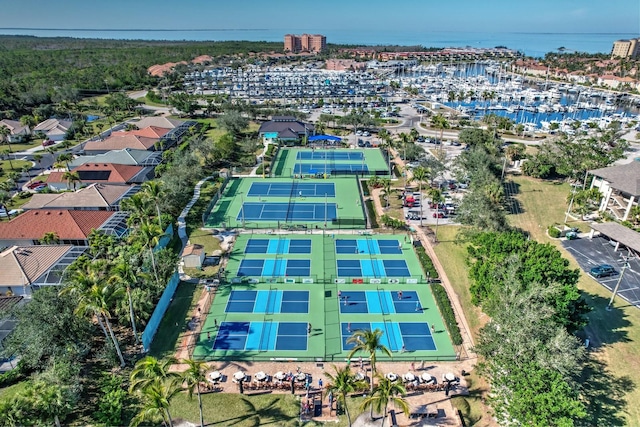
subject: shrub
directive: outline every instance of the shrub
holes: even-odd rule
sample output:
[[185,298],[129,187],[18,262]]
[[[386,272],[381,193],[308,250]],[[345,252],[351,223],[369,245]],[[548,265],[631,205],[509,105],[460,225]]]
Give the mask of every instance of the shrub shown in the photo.
[[426,252],[425,248],[420,246],[421,247],[416,247],[416,252],[423,268],[426,273],[427,273],[429,278],[438,278],[439,274],[435,268],[431,259]]
[[362,186],[363,196],[370,196],[370,192],[368,184],[368,181],[364,180],[362,180],[361,183]]
[[548,227],[548,235],[552,238],[560,238],[561,236],[561,231],[553,225]]
[[116,375],[106,375],[101,379],[100,386],[101,393],[98,402],[98,406],[97,410],[94,414],[94,419],[102,424],[109,425],[122,425],[122,419],[123,411],[128,399],[128,393],[123,387],[123,382],[122,378]]
[[262,175],[264,171],[265,174],[269,174],[269,164],[268,162],[264,162],[260,164],[256,170],[256,174],[258,175]]
[[457,323],[451,303],[444,287],[438,284],[432,284],[431,287],[437,304],[441,313],[450,336],[454,345],[461,345],[463,342],[459,327]]

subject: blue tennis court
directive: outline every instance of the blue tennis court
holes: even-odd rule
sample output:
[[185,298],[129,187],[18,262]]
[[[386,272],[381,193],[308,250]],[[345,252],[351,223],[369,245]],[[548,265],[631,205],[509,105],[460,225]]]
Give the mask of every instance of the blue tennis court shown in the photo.
[[245,254],[251,254],[311,254],[311,239],[288,239],[284,238],[264,239],[256,239],[252,238],[249,239],[245,248]]
[[253,182],[246,196],[253,197],[265,196],[272,197],[322,197],[326,196],[331,197],[335,197],[335,187],[334,183],[309,183],[287,182],[270,183],[262,182]]
[[251,202],[244,202],[236,219],[239,221],[243,219],[253,221],[272,221],[276,220],[281,221],[332,221],[337,219],[337,209],[335,203],[273,203]]
[[293,277],[302,276],[309,276],[310,272],[310,260],[294,259],[243,259],[240,264],[237,274],[237,276],[268,277],[282,277],[289,276]]
[[296,160],[336,160],[340,161],[349,160],[361,160],[364,158],[364,154],[361,152],[348,152],[342,151],[320,150],[315,150],[311,151],[300,151],[297,153]]
[[297,322],[221,322],[219,329],[211,350],[249,350],[262,351],[285,350],[296,350],[307,351],[307,323]]
[[423,314],[423,308],[416,291],[402,291],[396,292],[381,290],[372,290],[370,291],[342,291],[340,297],[340,313],[351,314],[395,314],[399,313],[408,314]]
[[409,277],[411,276],[405,260],[391,260],[369,259],[361,260],[337,260],[337,269],[338,277],[371,277],[375,278],[388,277]]
[[309,311],[309,291],[303,291],[262,290],[257,291],[248,290],[232,290],[226,307],[225,312],[230,313],[257,313],[261,314],[292,313],[302,313],[307,314]]
[[366,239],[335,239],[336,254],[402,254],[401,244],[398,240]]
[[379,329],[384,332],[381,338],[381,342],[394,353],[402,350],[404,345],[404,351],[431,350],[436,350],[436,346],[430,331],[429,324],[425,322],[374,322],[370,323],[364,322],[341,323],[342,347],[344,351],[351,350],[356,344],[346,342],[355,330],[372,330]]
[[327,164],[324,163],[296,163],[294,167],[294,174],[330,174],[333,172],[344,172],[344,171],[368,173],[368,168],[366,164],[358,163]]

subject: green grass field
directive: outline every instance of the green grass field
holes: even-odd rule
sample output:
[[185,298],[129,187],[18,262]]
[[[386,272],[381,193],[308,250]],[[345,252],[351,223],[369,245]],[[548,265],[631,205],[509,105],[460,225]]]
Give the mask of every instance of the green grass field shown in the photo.
[[[312,164],[320,171],[324,171],[325,165],[328,170],[333,166],[337,166],[347,164],[352,164],[357,166],[366,165],[369,172],[364,175],[369,175],[372,171],[388,172],[388,165],[380,149],[376,148],[362,149],[332,149],[326,150],[318,149],[314,150],[299,148],[285,148],[280,150],[276,158],[271,169],[273,177],[292,177],[296,174],[300,174],[300,171],[296,171],[296,164]],[[360,160],[334,160],[328,159],[324,161],[321,157],[317,160],[301,160],[297,159],[299,153],[311,153],[312,151],[318,155],[324,152],[341,154],[342,153],[352,153],[350,154],[362,153],[364,159]],[[304,175],[309,175],[309,172],[303,172]]]
[[[227,265],[229,283],[219,288],[206,320],[194,352],[194,357],[210,360],[223,359],[261,360],[272,358],[306,360],[344,360],[348,353],[342,349],[342,334],[348,335],[343,326],[350,323],[375,322],[383,324],[386,329],[389,322],[419,322],[434,325],[436,332],[433,336],[436,350],[420,350],[394,353],[394,360],[449,360],[456,356],[432,295],[412,246],[400,236],[378,235],[371,237],[347,235],[313,234],[279,236],[242,234],[238,237]],[[221,322],[302,322],[311,322],[313,331],[307,338],[307,350],[211,350]],[[304,290],[309,292],[309,314],[270,312],[251,313],[226,312],[230,295],[233,290],[270,291]],[[415,291],[420,300],[420,310],[414,310],[412,304],[411,312],[342,313],[338,296],[339,292],[356,291],[377,291],[380,287],[393,293]],[[337,277],[336,259],[354,260],[374,258],[404,260],[412,277],[396,279]],[[305,277],[255,277],[255,284],[235,277],[242,260],[280,259],[310,259],[310,275]],[[402,248],[402,254],[373,255],[363,254],[336,254],[334,239],[388,239]],[[311,254],[244,254],[249,239],[269,239],[277,241],[282,238],[311,240]]]
[[[361,203],[356,178],[350,177],[335,179],[323,180],[314,179],[294,180],[290,178],[235,178],[230,180],[219,200],[206,221],[206,227],[278,228],[285,226],[305,226],[309,229],[324,228],[324,209],[319,208],[320,219],[296,220],[289,215],[286,220],[253,220],[249,215],[249,211],[246,212],[245,221],[242,220],[245,213],[242,207],[244,203],[288,203],[291,208],[294,204],[299,206],[311,203],[326,206],[326,210],[335,203],[337,214],[337,221],[328,220],[326,225],[326,229],[353,228],[361,229],[366,227],[364,209]],[[290,183],[293,182],[303,184],[335,184],[335,197],[301,197],[298,193],[279,197],[269,196],[248,196],[250,189],[254,183]],[[327,217],[331,214],[327,210]]]

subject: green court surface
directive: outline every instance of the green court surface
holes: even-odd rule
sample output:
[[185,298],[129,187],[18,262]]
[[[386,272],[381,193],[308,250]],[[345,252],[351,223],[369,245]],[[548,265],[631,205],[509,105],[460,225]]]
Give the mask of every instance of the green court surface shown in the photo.
[[331,179],[312,179],[266,178],[255,178],[232,178],[226,186],[220,198],[204,222],[205,227],[216,227],[262,229],[361,229],[366,228],[366,218],[357,180],[354,176]]
[[[300,360],[345,361],[350,345],[345,342],[353,331],[360,328],[383,329],[383,342],[393,351],[393,360],[453,360],[456,356],[429,286],[424,277],[412,245],[404,240],[404,235],[325,234],[245,234],[238,236],[227,265],[227,276],[218,289],[193,352],[193,357],[206,360]],[[338,263],[341,259],[352,264],[356,261],[368,263],[373,260],[405,261],[407,277],[391,277],[394,269],[367,271],[362,267],[362,277],[340,277]],[[308,275],[296,276],[281,273],[289,269],[292,262],[294,271],[308,270]],[[358,253],[345,253],[353,247],[359,248]],[[262,271],[263,276],[254,276],[249,273]],[[237,276],[239,270],[246,271],[247,275]]]
[[341,176],[369,176],[374,175],[389,176],[389,165],[380,148],[352,149],[320,149],[282,148],[278,153],[271,169],[273,177],[289,177],[300,176],[321,177],[330,176],[334,177]]

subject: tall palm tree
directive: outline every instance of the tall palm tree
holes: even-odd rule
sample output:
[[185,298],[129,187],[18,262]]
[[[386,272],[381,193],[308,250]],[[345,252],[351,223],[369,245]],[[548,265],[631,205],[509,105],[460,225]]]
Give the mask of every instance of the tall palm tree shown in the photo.
[[200,426],[204,427],[203,410],[200,386],[201,382],[206,381],[207,366],[205,362],[189,359],[184,359],[181,363],[188,365],[188,369],[182,373],[182,379],[186,384],[189,398],[192,398],[194,389],[196,390],[198,399],[200,419]]
[[348,394],[361,389],[366,389],[366,384],[362,381],[358,381],[355,376],[351,371],[349,366],[342,368],[337,368],[334,364],[333,367],[335,374],[333,375],[326,371],[325,374],[329,381],[327,388],[329,392],[336,396],[336,399],[345,410],[348,421],[348,426],[350,427],[352,423],[348,407],[346,398]]
[[137,193],[132,196],[122,201],[121,206],[122,210],[129,212],[128,225],[134,227],[139,227],[143,223],[147,223],[149,218],[150,210],[148,205],[144,199],[144,195],[141,193]]
[[155,204],[158,221],[160,228],[164,230],[162,223],[160,209],[159,205],[160,201],[164,198],[165,193],[162,187],[162,182],[155,180],[145,182],[142,186],[142,193],[146,199],[151,201]]
[[435,204],[436,206],[436,216],[435,237],[436,242],[437,240],[437,234],[439,219],[439,206],[442,201],[443,201],[442,192],[439,188],[430,188],[428,192],[430,196],[431,200],[431,202]]
[[432,124],[435,128],[440,130],[440,139],[441,149],[443,149],[443,140],[442,142],[443,137],[444,129],[449,129],[450,125],[448,121],[442,114],[438,113],[430,119]]
[[[428,180],[429,176],[429,172],[425,167],[419,166],[413,170],[413,174],[411,178],[411,182],[417,182],[419,186],[419,192],[422,198],[422,187],[424,183]],[[423,224],[423,217],[422,212],[423,200],[421,200],[421,205],[420,224],[421,228]]]
[[113,267],[111,270],[111,275],[109,278],[109,282],[122,287],[126,290],[129,306],[130,319],[136,344],[139,343],[136,326],[132,299],[131,294],[131,288],[135,286],[140,280],[139,273],[135,271],[131,263],[127,260],[123,258],[119,258],[118,262]]
[[150,422],[155,423],[160,420],[167,424],[169,427],[173,427],[173,421],[169,410],[171,401],[181,390],[180,386],[175,383],[169,383],[155,380],[139,392],[142,402],[142,407],[138,413],[132,418],[130,425],[134,427],[146,422]]
[[362,409],[365,410],[370,408],[378,413],[384,413],[381,426],[384,427],[387,416],[389,403],[392,403],[401,409],[405,414],[409,415],[409,406],[407,402],[402,396],[406,395],[406,390],[403,385],[398,382],[393,382],[382,375],[378,375],[378,383],[373,390],[372,394],[365,399],[362,404]]
[[74,192],[76,190],[77,184],[77,183],[81,183],[81,179],[78,172],[76,171],[67,171],[63,173],[62,178],[66,180],[68,186],[73,188]]
[[158,381],[170,384],[178,384],[180,377],[178,373],[170,371],[170,367],[178,361],[174,358],[165,358],[160,360],[151,356],[146,356],[137,362],[130,375],[130,386],[129,391],[132,392],[142,390],[149,387]]
[[9,220],[11,219],[8,206],[12,199],[10,195],[7,191],[1,190],[0,191],[0,208],[2,208],[6,213]]
[[72,159],[73,161],[73,154],[69,153],[63,153],[59,155],[57,160],[60,162],[64,162],[66,165],[67,171],[69,171],[70,170],[69,165],[69,163]]
[[12,161],[11,154],[11,150],[9,149],[5,149],[0,151],[0,158],[5,159],[5,158],[8,160],[11,170],[14,170],[14,167]]
[[152,265],[157,285],[160,283],[157,271],[155,257],[153,252],[153,248],[158,244],[160,236],[162,236],[163,232],[161,228],[157,225],[153,224],[142,224],[136,236],[141,239],[144,246],[148,247],[152,262]]
[[[372,374],[375,374],[376,370],[376,356],[378,351],[380,351],[392,358],[392,353],[386,346],[382,344],[381,339],[383,331],[377,328],[374,330],[356,330],[347,340],[347,344],[355,344],[354,348],[349,353],[347,357],[348,359],[352,358],[355,353],[362,351],[369,354],[372,370]],[[373,387],[373,380],[371,383],[371,387]]]
[[389,206],[390,201],[391,185],[391,180],[388,178],[383,178],[378,182],[381,184],[382,188],[382,192],[385,198],[386,202],[386,208],[390,207]]
[[0,126],[0,140],[7,143],[7,144],[9,148],[9,153],[11,153],[11,143],[10,139],[11,131],[8,127],[3,124],[1,125]]
[[114,291],[108,284],[104,286],[105,280],[104,273],[102,266],[98,261],[91,263],[86,263],[84,267],[76,269],[67,279],[67,286],[60,291],[60,294],[69,294],[77,296],[77,304],[76,313],[84,315],[90,314],[96,318],[107,339],[112,341],[118,355],[122,368],[126,364],[117,339],[114,334],[109,321],[110,315],[108,308],[108,303],[111,298],[118,296],[119,291]]

